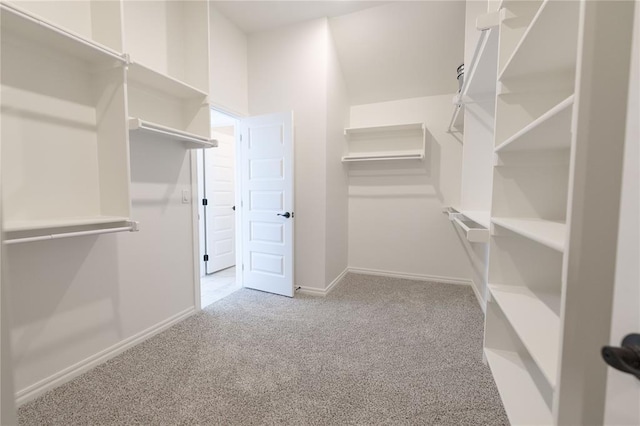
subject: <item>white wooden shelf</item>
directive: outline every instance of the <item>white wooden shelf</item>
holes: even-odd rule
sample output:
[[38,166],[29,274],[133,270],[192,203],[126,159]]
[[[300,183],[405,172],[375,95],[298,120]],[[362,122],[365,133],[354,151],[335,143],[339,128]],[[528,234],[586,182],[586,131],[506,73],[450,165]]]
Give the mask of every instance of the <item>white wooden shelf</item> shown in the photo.
[[545,220],[536,218],[512,218],[492,217],[492,223],[522,236],[537,242],[558,251],[563,252],[565,247],[566,233],[566,224],[562,222]]
[[511,424],[516,425],[553,425],[553,418],[550,410],[529,373],[526,365],[528,361],[514,351],[485,348],[485,354]]
[[461,229],[465,234],[466,239],[470,242],[481,243],[488,243],[490,236],[490,231],[486,228],[470,219],[464,217],[464,215],[457,215],[453,220],[454,223],[461,228]]
[[[498,80],[502,81],[527,75],[541,74],[575,68],[576,58],[578,18],[579,2],[569,1],[557,1],[545,0],[534,17],[512,54],[499,73]],[[560,31],[568,36],[560,37],[556,36]]]
[[145,86],[177,98],[184,99],[203,98],[207,98],[207,93],[172,77],[161,73],[138,63],[131,62],[128,66],[128,79],[140,85]]
[[548,305],[549,301],[556,306],[560,305],[560,294],[544,293],[541,298],[524,286],[495,285],[489,284],[490,294],[499,306],[523,344],[553,389],[555,388],[558,371],[558,358],[560,338],[560,317]]
[[344,135],[367,134],[373,134],[387,132],[391,132],[412,131],[410,130],[418,131],[422,131],[424,128],[424,123],[409,123],[405,124],[391,125],[374,126],[360,127],[344,128]]
[[29,40],[53,51],[58,51],[92,64],[102,64],[115,61],[126,63],[124,56],[98,43],[44,21],[35,16],[4,3],[0,3],[0,24],[3,34],[10,33],[25,40]]
[[424,153],[419,151],[411,152],[404,151],[395,153],[391,152],[378,152],[370,153],[359,155],[347,155],[342,157],[342,162],[374,161],[389,160],[419,160],[424,158]]
[[74,217],[55,219],[27,220],[22,220],[6,221],[3,225],[3,230],[6,232],[13,232],[46,229],[53,229],[77,226],[81,226],[100,225],[112,223],[116,223],[129,221],[129,217],[109,216],[97,216],[93,217]]
[[422,160],[425,156],[425,143],[426,131],[424,123],[408,123],[404,124],[362,127],[345,128],[344,133],[347,137],[348,153],[342,157],[342,162],[397,160]]
[[497,146],[495,150],[497,152],[534,150],[555,149],[565,149],[570,148],[571,138],[570,139],[571,126],[572,108],[574,101],[574,95],[571,95],[529,124]]
[[152,135],[161,139],[182,142],[188,149],[209,148],[216,147],[218,142],[214,139],[209,139],[190,133],[174,129],[168,127],[142,120],[138,118],[129,118],[129,131],[136,131]]

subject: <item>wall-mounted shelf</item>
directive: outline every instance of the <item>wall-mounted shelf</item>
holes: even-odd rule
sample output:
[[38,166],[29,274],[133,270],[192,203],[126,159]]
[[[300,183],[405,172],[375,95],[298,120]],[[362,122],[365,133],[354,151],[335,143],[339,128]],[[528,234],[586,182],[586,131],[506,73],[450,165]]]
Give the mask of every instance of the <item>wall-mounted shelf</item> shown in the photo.
[[[541,298],[525,286],[496,285],[488,284],[491,296],[499,306],[523,344],[553,389],[557,379],[559,342],[560,344],[560,317],[548,305],[548,299],[556,299],[549,303],[555,306],[560,306],[560,295],[555,293],[544,293]],[[535,321],[530,320],[535,317]]]
[[499,145],[495,150],[496,152],[507,151],[518,151],[552,149],[569,149],[571,140],[570,139],[572,108],[574,100],[574,95],[571,95],[539,117]]
[[205,148],[217,147],[217,141],[213,139],[204,138],[191,133],[181,131],[157,124],[142,120],[138,118],[129,118],[129,130],[139,132],[146,134],[152,135],[160,139],[182,142],[186,148],[192,149]]
[[348,153],[342,157],[342,162],[376,161],[389,160],[422,160],[425,156],[426,129],[423,123],[407,123],[394,125],[346,128],[344,132],[348,143]]
[[124,56],[98,43],[44,21],[28,13],[4,3],[0,3],[1,19],[0,23],[3,33],[10,33],[23,40],[31,41],[50,50],[57,51],[92,64],[103,64],[110,62],[117,61],[124,64],[126,60]]
[[[9,245],[40,241],[86,236],[99,235],[122,232],[137,232],[139,229],[139,223],[134,221],[126,220],[120,220],[116,222],[119,226],[98,226],[94,228],[86,225],[99,225],[110,224],[110,222],[104,222],[99,224],[95,223],[91,224],[87,223],[74,225],[73,230],[68,230],[58,233],[46,233],[43,235],[29,236],[29,233],[21,233],[27,236],[12,237],[9,233],[9,238],[5,239],[2,243]],[[54,227],[49,229],[56,229]]]
[[202,98],[203,100],[207,97],[207,93],[177,79],[168,75],[163,74],[138,63],[131,62],[128,66],[128,79],[139,85],[148,87],[176,98],[185,99]]
[[492,217],[492,223],[515,233],[537,242],[555,250],[562,252],[564,251],[566,236],[566,224],[562,222],[552,221],[535,218],[502,218]]
[[34,230],[43,229],[56,229],[68,227],[94,225],[98,225],[128,221],[129,217],[107,216],[96,216],[94,217],[73,217],[56,219],[28,220],[22,220],[6,221],[3,226],[3,230],[6,232],[13,232]]

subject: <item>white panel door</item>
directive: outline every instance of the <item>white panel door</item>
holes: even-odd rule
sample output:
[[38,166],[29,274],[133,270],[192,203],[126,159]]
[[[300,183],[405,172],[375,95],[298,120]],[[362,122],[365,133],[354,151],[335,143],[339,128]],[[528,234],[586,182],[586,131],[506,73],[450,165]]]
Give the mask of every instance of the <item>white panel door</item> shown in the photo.
[[293,195],[293,123],[292,112],[288,112],[245,118],[241,123],[242,226],[243,282],[245,287],[292,297],[294,292],[293,271],[294,200]]
[[206,264],[206,273],[210,274],[235,265],[235,211],[233,210],[235,201],[235,136],[214,131],[211,136],[218,141],[218,148],[205,153],[205,193],[208,204],[205,208],[207,248],[208,260]]

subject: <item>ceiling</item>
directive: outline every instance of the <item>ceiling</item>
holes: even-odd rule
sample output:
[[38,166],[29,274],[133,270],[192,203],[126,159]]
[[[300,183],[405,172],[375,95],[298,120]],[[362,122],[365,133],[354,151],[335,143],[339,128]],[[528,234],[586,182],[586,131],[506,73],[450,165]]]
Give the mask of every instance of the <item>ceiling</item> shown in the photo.
[[339,16],[386,3],[388,1],[351,1],[347,0],[337,1],[330,0],[318,1],[272,1],[268,0],[254,1],[237,0],[233,1],[214,1],[213,3],[217,9],[246,34],[270,30],[292,24],[318,18]]
[[465,0],[383,1],[346,1],[214,1],[215,7],[247,34],[265,31],[307,20],[328,17],[343,73],[348,88],[350,100],[353,105],[409,98],[453,93],[457,90],[456,69],[464,60]]

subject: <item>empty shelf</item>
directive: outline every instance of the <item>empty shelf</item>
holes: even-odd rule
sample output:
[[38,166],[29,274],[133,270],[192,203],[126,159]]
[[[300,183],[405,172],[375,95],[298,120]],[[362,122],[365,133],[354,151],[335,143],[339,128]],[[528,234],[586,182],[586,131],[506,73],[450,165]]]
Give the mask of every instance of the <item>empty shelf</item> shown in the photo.
[[344,128],[344,134],[347,135],[353,134],[372,133],[387,132],[410,131],[412,130],[417,131],[422,131],[424,128],[424,123],[410,123],[406,124],[394,125],[374,126],[366,127]]
[[493,217],[492,223],[551,248],[560,252],[564,252],[566,233],[566,223],[533,218],[501,218]]
[[15,220],[5,222],[3,228],[5,232],[10,232],[25,231],[43,229],[51,229],[78,226],[82,226],[103,224],[125,222],[130,219],[126,217],[110,216],[90,216],[88,217],[75,217],[56,219],[24,220]]
[[557,378],[560,335],[560,317],[544,302],[551,300],[552,305],[559,306],[560,294],[546,293],[541,298],[526,287],[520,286],[494,285],[490,284],[489,289],[493,298],[499,306],[532,358],[551,386],[555,388]]
[[3,37],[8,33],[13,33],[21,38],[29,40],[54,51],[63,53],[73,57],[79,58],[89,63],[96,64],[118,61],[124,64],[126,60],[124,56],[100,44],[76,34],[43,21],[37,17],[1,2],[0,6],[1,16],[0,28],[2,28]]
[[362,154],[352,154],[341,157],[343,162],[370,161],[393,160],[407,160],[424,159],[424,153],[419,151],[414,152],[398,153],[384,152]]
[[184,99],[201,98],[205,98],[207,93],[183,82],[172,77],[153,70],[141,64],[133,62],[129,64],[127,74],[129,79],[141,85],[146,86],[175,97]]
[[129,131],[140,131],[146,133],[151,134],[160,138],[184,143],[187,148],[209,148],[217,146],[217,141],[186,132],[174,129],[150,122],[144,121],[138,118],[129,118]]
[[523,359],[517,352],[485,348],[485,354],[501,396],[504,406],[511,424],[516,425],[553,425],[553,420],[551,411],[545,402],[536,385],[528,372],[526,364],[527,360]]
[[507,139],[495,149],[496,152],[533,150],[554,149],[560,149],[569,148],[571,143],[571,128],[572,108],[575,96],[571,95],[512,136]]
[[[579,9],[579,2],[569,1],[555,1],[545,0],[510,57],[500,73],[498,80],[503,81],[510,78],[515,78],[527,75],[539,74],[574,68],[576,59]],[[561,33],[569,36],[557,36]]]

